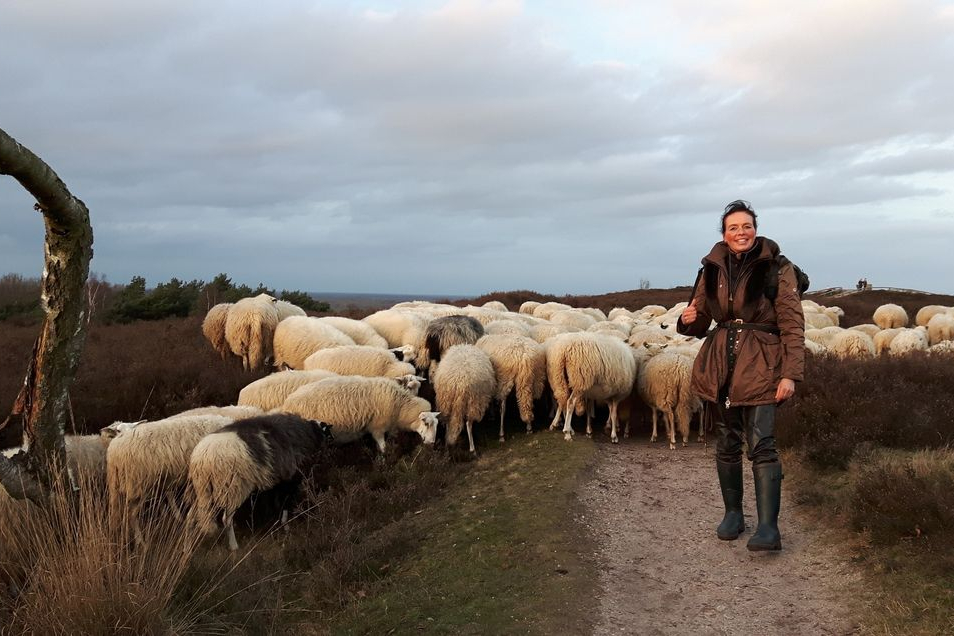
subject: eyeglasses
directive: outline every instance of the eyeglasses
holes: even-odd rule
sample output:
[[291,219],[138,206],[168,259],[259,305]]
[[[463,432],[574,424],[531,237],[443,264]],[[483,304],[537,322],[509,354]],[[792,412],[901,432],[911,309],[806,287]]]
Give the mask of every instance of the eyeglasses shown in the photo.
[[727,204],[724,211],[724,216],[734,212],[742,211],[754,213],[754,209],[752,207],[750,202],[740,199],[731,202]]

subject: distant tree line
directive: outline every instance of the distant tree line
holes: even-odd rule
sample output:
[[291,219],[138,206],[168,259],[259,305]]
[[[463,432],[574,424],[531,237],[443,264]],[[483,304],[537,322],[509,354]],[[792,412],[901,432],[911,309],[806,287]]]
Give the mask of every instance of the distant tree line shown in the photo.
[[[86,284],[87,304],[87,320],[108,323],[128,323],[143,320],[157,320],[169,317],[185,317],[191,315],[204,315],[212,305],[224,302],[234,302],[242,298],[265,293],[294,304],[307,311],[316,312],[331,311],[328,303],[315,300],[306,292],[295,290],[282,290],[278,292],[260,282],[255,288],[245,284],[236,285],[226,273],[220,273],[208,282],[196,279],[186,282],[174,277],[149,289],[145,277],[135,275],[128,284],[110,284],[101,275],[91,274]],[[43,317],[40,301],[40,278],[27,278],[17,274],[7,274],[0,277],[0,322],[9,320],[18,324],[38,324]]]

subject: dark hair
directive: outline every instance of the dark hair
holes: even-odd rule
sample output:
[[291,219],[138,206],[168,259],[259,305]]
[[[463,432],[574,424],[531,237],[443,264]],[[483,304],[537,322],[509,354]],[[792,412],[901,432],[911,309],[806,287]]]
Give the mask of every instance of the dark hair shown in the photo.
[[757,215],[750,202],[740,199],[731,202],[726,205],[720,223],[720,233],[725,234],[725,220],[728,215],[737,212],[745,212],[751,216],[754,228],[757,229]]

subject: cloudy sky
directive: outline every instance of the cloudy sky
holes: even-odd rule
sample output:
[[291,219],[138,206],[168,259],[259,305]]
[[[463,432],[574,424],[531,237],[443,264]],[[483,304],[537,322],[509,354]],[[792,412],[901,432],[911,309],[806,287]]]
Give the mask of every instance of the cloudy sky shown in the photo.
[[[851,286],[862,275],[875,285],[954,292],[954,2],[935,0],[806,0],[798,3],[761,1],[494,0],[198,2],[173,0],[9,0],[0,4],[0,127],[43,158],[89,207],[95,234],[93,270],[118,283],[143,274],[150,286],[173,277],[206,279],[225,271],[237,282],[303,290],[471,295],[493,290],[528,289],[551,293],[594,293],[692,283],[699,260],[720,237],[716,228],[723,205],[734,198],[748,198],[759,212],[759,228],[810,274],[814,287]],[[44,226],[27,193],[11,178],[0,176],[0,271],[40,275]]]

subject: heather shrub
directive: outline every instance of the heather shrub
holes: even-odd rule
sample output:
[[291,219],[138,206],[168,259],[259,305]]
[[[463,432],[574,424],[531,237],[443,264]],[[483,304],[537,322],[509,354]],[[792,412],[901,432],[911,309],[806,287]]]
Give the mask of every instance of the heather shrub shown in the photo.
[[950,413],[954,412],[954,367],[948,359],[936,356],[912,355],[898,358],[884,357],[873,360],[839,360],[808,355],[806,363],[806,380],[799,385],[797,398],[779,410],[777,432],[780,445],[798,450],[818,467],[846,468],[857,446],[866,443],[889,448],[906,449],[941,448],[954,443],[954,428],[951,424]]
[[869,532],[873,542],[883,544],[897,543],[900,539],[925,535],[943,541],[954,539],[954,448],[905,451],[877,449],[859,454],[852,460],[849,471],[849,488],[845,498],[848,517],[854,530]]

